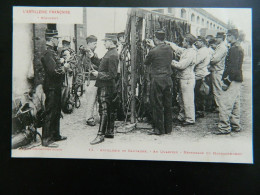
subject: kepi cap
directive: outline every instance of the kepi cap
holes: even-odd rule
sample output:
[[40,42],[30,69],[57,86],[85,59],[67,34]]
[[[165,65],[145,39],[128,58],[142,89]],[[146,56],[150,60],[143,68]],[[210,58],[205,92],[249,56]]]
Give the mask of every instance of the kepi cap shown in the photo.
[[58,36],[58,31],[56,30],[46,29],[45,34],[45,38],[49,38],[53,37],[56,38],[60,38],[60,36]]
[[229,31],[228,29],[227,35],[232,35],[237,39],[239,35],[238,30],[239,29],[230,29]]
[[105,36],[105,38],[101,40],[103,41],[107,40],[116,41],[117,43],[117,37],[116,33],[106,33]]
[[65,42],[70,43],[71,41],[70,37],[64,37],[62,41],[62,43]]
[[117,37],[118,39],[126,34],[124,33],[126,32],[119,32],[117,35]]
[[190,45],[193,45],[196,41],[197,40],[195,36],[191,34],[187,34],[183,37],[187,40],[186,41],[190,43]]
[[207,44],[207,42],[205,38],[201,36],[198,36],[197,39],[197,41],[201,41],[205,44]]
[[225,37],[225,33],[223,32],[217,32],[216,38],[224,38]]
[[160,40],[163,41],[165,38],[165,31],[161,29],[159,31],[158,29],[155,33],[155,37]]

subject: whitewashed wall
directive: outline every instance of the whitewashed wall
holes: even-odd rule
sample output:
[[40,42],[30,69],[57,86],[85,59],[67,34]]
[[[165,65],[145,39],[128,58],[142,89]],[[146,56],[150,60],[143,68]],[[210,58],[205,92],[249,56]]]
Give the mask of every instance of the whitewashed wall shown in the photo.
[[30,88],[30,86],[27,80],[27,76],[29,68],[32,65],[33,61],[33,25],[31,24],[14,24],[13,27],[13,66],[12,64],[13,70],[13,98],[19,96],[20,96]]

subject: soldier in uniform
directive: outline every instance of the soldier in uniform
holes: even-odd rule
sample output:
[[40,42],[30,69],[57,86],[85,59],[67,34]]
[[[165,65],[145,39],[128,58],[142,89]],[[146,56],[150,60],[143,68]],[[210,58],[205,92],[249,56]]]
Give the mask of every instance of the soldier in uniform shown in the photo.
[[96,77],[91,74],[91,71],[96,70],[98,70],[98,67],[100,63],[100,60],[95,52],[95,51],[97,44],[97,37],[93,35],[91,35],[86,38],[86,48],[82,48],[81,51],[82,58],[85,71],[88,72],[88,79],[86,83],[86,90],[85,92],[87,100],[85,116],[86,124],[90,126],[95,126],[96,124],[94,117],[94,108],[96,104],[97,91],[97,87],[95,87]]
[[223,32],[218,32],[216,36],[216,42],[217,46],[215,50],[210,63],[211,65],[210,69],[212,77],[212,83],[214,98],[217,106],[219,106],[219,98],[222,92],[222,77],[225,66],[225,60],[227,53],[228,50],[225,41],[225,36]]
[[207,43],[206,39],[200,36],[199,35],[195,44],[196,48],[198,49],[196,59],[195,70],[194,68],[195,74],[196,83],[195,86],[195,103],[196,113],[196,117],[204,117],[205,113],[206,99],[206,95],[200,92],[200,88],[204,81],[207,85],[210,85],[210,73],[208,70],[208,66],[210,62],[211,58],[211,55],[209,50],[206,45],[207,45]]
[[92,74],[97,78],[95,86],[98,87],[97,93],[99,106],[100,122],[99,128],[97,136],[90,144],[94,145],[103,142],[105,137],[108,138],[114,138],[114,123],[115,117],[113,101],[116,95],[115,90],[115,80],[117,76],[117,71],[119,60],[119,56],[117,50],[117,36],[113,35],[106,34],[104,45],[108,50],[102,59],[98,71],[93,71]]
[[[171,63],[173,58],[173,52],[172,48],[164,43],[165,37],[165,32],[161,30],[155,32],[154,42],[155,46],[154,48],[150,50],[145,60],[144,64],[151,66],[151,73],[150,71],[151,79],[151,94],[150,98],[151,102],[153,119],[154,130],[148,133],[151,135],[155,135],[168,134],[172,132],[172,93],[173,83],[171,77],[172,71],[171,67]],[[151,44],[152,42],[148,43],[152,46]]]
[[57,52],[57,48],[59,40],[57,36],[58,32],[55,30],[49,30],[47,29],[45,34],[46,38],[46,44],[47,48],[41,60],[44,69],[45,75],[43,86],[44,93],[46,94],[45,107],[45,116],[43,124],[42,133],[42,145],[48,147],[56,147],[59,146],[53,142],[64,140],[68,138],[60,135],[60,128],[61,106],[61,89],[67,67],[65,66],[61,66],[64,60],[61,60],[58,56]]
[[227,31],[227,40],[231,45],[226,58],[226,66],[223,74],[222,79],[225,85],[223,87],[223,91],[220,97],[219,106],[219,118],[218,131],[213,133],[218,135],[225,134],[229,134],[231,131],[236,132],[241,132],[240,119],[240,97],[241,85],[243,80],[242,67],[244,55],[244,52],[238,40],[239,34],[237,29],[232,29]]
[[178,54],[180,54],[180,60],[178,61],[173,60],[172,63],[172,67],[178,70],[176,76],[179,80],[180,87],[179,90],[179,99],[180,109],[178,117],[178,120],[183,123],[181,124],[184,126],[189,125],[193,125],[195,122],[195,115],[194,96],[195,78],[194,67],[196,62],[196,58],[197,52],[193,45],[196,41],[196,37],[195,37],[191,34],[186,34],[184,37],[182,45],[183,45],[183,48],[178,46],[174,43],[168,42],[174,51]]

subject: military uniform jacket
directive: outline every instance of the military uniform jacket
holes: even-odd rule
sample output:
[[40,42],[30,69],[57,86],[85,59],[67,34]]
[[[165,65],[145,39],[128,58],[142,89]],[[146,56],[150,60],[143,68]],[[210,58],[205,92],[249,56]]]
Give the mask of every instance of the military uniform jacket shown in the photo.
[[177,78],[185,80],[192,79],[194,79],[195,78],[194,67],[196,63],[197,51],[196,49],[192,47],[187,49],[180,47],[174,43],[171,45],[176,54],[178,54],[181,56],[179,62],[175,64],[173,64],[173,68],[174,67],[178,70],[176,76]]
[[115,86],[115,79],[117,75],[117,71],[119,60],[119,56],[116,48],[112,48],[110,49],[109,49],[102,59],[102,60],[100,63],[99,69],[98,70],[98,74],[95,86],[98,87]]
[[210,50],[206,47],[202,47],[197,51],[196,62],[194,72],[195,70],[195,78],[197,79],[201,79],[205,77],[211,73],[208,70],[208,66],[210,62],[211,58]]
[[44,69],[45,75],[43,86],[45,90],[52,89],[56,89],[61,87],[64,79],[64,74],[59,74],[54,71],[58,69],[61,67],[60,58],[59,58],[57,53],[50,47],[48,47],[43,56],[41,59],[42,64]]
[[211,70],[214,71],[223,71],[225,67],[225,60],[228,50],[225,42],[224,41],[217,46],[215,51],[212,57],[211,62]]
[[225,78],[228,76],[230,81],[234,81],[241,82],[243,81],[242,66],[243,62],[244,54],[243,50],[239,43],[233,43],[231,46],[231,47],[228,52],[228,54],[226,58],[226,66],[223,74],[223,78]]
[[[87,49],[83,55],[82,53],[80,57],[84,67],[85,72],[89,72],[89,70],[91,66],[96,70],[98,70],[98,68],[100,64],[101,60],[100,60],[95,52],[93,52],[94,54],[94,56],[90,57],[90,55],[88,49]],[[91,80],[96,80],[96,77],[91,74],[90,77]]]
[[167,76],[171,76],[172,72],[171,65],[171,63],[173,59],[173,51],[171,47],[170,46],[163,43],[158,45],[154,48],[150,50],[145,60],[144,64],[149,65],[151,65],[151,69],[150,73],[152,77],[155,76],[159,76],[163,77]]

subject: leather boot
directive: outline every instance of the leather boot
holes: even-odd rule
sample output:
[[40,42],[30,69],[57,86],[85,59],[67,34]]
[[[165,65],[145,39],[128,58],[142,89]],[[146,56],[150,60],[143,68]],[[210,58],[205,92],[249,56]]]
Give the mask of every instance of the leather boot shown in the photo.
[[99,130],[96,138],[91,142],[89,143],[92,145],[100,143],[104,141],[104,135],[106,131],[107,125],[107,115],[101,115],[100,119],[101,121],[100,120]]
[[105,133],[105,138],[114,138],[114,124],[115,118],[113,113],[109,114],[109,121],[106,134]]

